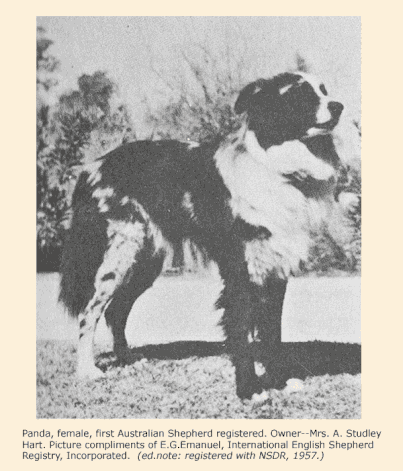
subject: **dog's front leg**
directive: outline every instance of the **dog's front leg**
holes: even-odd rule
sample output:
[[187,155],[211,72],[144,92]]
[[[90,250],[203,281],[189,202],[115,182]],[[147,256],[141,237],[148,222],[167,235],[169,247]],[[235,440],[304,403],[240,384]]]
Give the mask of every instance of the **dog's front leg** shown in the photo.
[[284,387],[287,376],[287,372],[285,366],[285,360],[281,346],[282,313],[287,284],[287,280],[278,278],[271,276],[265,282],[258,292],[258,300],[255,312],[256,325],[255,330],[255,338],[258,348],[256,348],[255,362],[265,374],[262,382],[265,389],[280,388]]
[[224,312],[222,322],[226,336],[226,345],[235,367],[237,395],[242,399],[250,399],[255,393],[260,394],[263,390],[261,385],[255,372],[253,350],[252,346],[256,321],[256,303],[257,299],[256,287],[250,282],[248,273],[246,268],[234,273],[229,273],[223,276],[225,286],[219,301],[218,306],[224,308]]
[[[259,396],[263,391],[263,385],[267,388],[275,388],[283,385],[284,373],[282,366],[281,351],[281,322],[283,305],[287,284],[286,280],[272,278],[265,281],[261,286],[252,282],[246,269],[224,277],[225,286],[218,305],[225,309],[222,321],[226,336],[226,343],[235,367],[237,395],[242,399],[249,399],[253,396],[259,401]],[[261,382],[256,374],[256,366],[261,363],[267,373]]]

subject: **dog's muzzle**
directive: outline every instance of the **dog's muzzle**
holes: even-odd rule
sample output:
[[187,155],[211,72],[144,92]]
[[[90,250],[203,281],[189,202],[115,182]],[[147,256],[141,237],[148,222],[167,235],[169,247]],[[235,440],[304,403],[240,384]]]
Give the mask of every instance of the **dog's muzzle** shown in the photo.
[[332,119],[337,119],[337,121],[340,117],[344,108],[344,107],[341,103],[333,101],[332,101],[328,103],[328,108],[332,116]]
[[315,128],[322,129],[330,131],[338,124],[340,117],[343,111],[344,107],[341,103],[333,101],[328,102],[328,109],[331,115],[331,119],[325,122],[326,123],[321,123],[316,125]]

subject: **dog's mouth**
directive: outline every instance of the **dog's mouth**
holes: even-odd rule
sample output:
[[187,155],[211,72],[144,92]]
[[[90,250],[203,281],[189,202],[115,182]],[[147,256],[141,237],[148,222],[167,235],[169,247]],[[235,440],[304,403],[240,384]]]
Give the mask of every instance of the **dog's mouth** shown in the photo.
[[318,123],[313,126],[307,130],[306,135],[308,137],[312,137],[318,135],[328,134],[335,128],[339,121],[341,115],[344,108],[342,104],[337,102],[328,102],[328,110],[331,116],[329,120],[322,123]]
[[321,134],[326,134],[330,132],[335,128],[339,121],[339,118],[332,118],[328,121],[323,123],[319,123],[309,129],[308,128],[307,135],[309,136]]
[[338,122],[338,118],[337,120],[332,119],[327,122],[318,124],[315,125],[315,126],[308,129],[304,137],[312,137],[320,135],[324,135],[328,134],[334,129]]
[[324,129],[328,131],[333,130],[339,121],[341,115],[343,111],[344,107],[341,103],[333,101],[330,101],[327,106],[328,110],[330,113],[330,118],[328,121],[315,125],[320,129]]

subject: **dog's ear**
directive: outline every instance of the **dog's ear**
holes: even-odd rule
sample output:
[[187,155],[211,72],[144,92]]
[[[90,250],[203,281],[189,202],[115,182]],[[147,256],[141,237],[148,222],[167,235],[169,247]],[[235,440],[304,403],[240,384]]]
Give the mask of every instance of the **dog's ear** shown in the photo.
[[235,104],[234,109],[237,114],[241,114],[249,109],[252,103],[256,100],[257,96],[264,86],[267,81],[263,79],[260,79],[244,87],[241,91],[237,100]]

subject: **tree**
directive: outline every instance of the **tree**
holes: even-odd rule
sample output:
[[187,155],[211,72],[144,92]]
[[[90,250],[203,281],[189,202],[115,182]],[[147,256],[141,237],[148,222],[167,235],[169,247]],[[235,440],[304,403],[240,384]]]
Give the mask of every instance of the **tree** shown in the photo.
[[154,72],[163,80],[164,84],[172,93],[168,103],[156,109],[149,106],[146,120],[153,130],[153,136],[159,138],[169,138],[182,140],[209,141],[225,136],[239,125],[239,118],[233,110],[233,103],[238,92],[245,83],[246,70],[242,63],[233,60],[228,49],[220,53],[214,54],[202,45],[195,45],[193,55],[182,53],[184,69],[173,76],[161,73],[154,68]]
[[[82,164],[102,155],[112,147],[116,147],[127,140],[135,138],[128,111],[125,105],[119,102],[116,85],[108,76],[106,72],[98,71],[91,75],[85,74],[78,78],[78,88],[60,96],[56,105],[52,107],[43,104],[41,100],[37,100],[37,232],[38,270],[57,270],[60,262],[60,256],[65,231],[69,223],[69,209],[74,183],[81,168]],[[44,37],[44,30],[38,29],[39,37],[37,41],[37,90],[48,91],[57,83],[52,76],[58,66],[58,61],[49,54],[48,48],[52,45],[52,41]]]
[[36,55],[37,85],[37,89],[43,88],[44,90],[48,91],[57,84],[57,80],[52,75],[59,67],[60,63],[54,56],[50,54],[49,49],[53,44],[53,41],[45,37],[46,32],[44,28],[38,26],[37,31],[37,50]]
[[[83,162],[87,162],[101,155],[109,149],[129,140],[135,139],[135,134],[133,130],[129,113],[126,106],[119,102],[117,86],[108,76],[106,72],[98,71],[91,75],[84,74],[78,78],[78,89],[65,94],[60,97],[56,115],[56,123],[58,140],[54,150],[60,154],[58,160],[71,167]],[[64,146],[69,148],[68,161],[64,157]]]
[[37,74],[36,82],[37,92],[37,213],[37,256],[38,266],[46,268],[50,265],[49,261],[54,259],[55,241],[57,241],[57,235],[54,221],[58,216],[57,208],[60,197],[58,190],[49,184],[49,168],[48,163],[49,159],[50,147],[51,124],[50,107],[46,102],[46,94],[58,83],[53,74],[59,67],[59,61],[50,53],[49,49],[54,42],[45,37],[45,30],[39,27],[37,30],[37,54],[36,58]]

